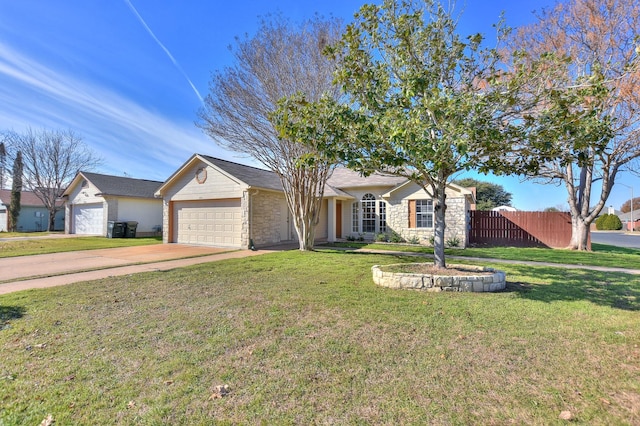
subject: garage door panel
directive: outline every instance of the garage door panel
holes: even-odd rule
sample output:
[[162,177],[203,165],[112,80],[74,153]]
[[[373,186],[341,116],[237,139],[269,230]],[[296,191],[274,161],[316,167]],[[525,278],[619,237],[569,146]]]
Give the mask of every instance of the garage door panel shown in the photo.
[[104,212],[102,203],[96,203],[98,204],[73,205],[72,233],[82,235],[102,235],[104,232],[103,228],[104,224]]
[[189,244],[198,244],[237,248],[241,246],[241,233],[242,229],[240,199],[219,201],[212,200],[202,201],[182,201],[174,203],[174,227],[176,231],[174,235],[175,242]]

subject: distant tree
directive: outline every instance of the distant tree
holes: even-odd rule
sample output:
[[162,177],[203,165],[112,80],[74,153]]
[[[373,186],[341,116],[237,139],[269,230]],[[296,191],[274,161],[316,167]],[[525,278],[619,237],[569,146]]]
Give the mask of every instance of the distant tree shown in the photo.
[[476,210],[489,210],[502,205],[511,206],[512,194],[506,191],[502,185],[470,178],[464,178],[453,182],[465,188],[476,187]]
[[311,250],[314,244],[315,228],[318,222],[325,184],[334,165],[326,161],[308,162],[307,157],[314,153],[313,149],[282,137],[274,127],[271,117],[280,98],[302,91],[311,100],[319,99],[322,94],[329,92],[336,96],[339,91],[332,86],[334,63],[322,54],[323,48],[339,39],[342,28],[341,22],[335,19],[325,20],[317,17],[295,25],[280,16],[262,22],[257,34],[251,38],[236,39],[236,47],[233,51],[235,64],[213,74],[204,106],[198,113],[200,120],[197,125],[218,144],[231,150],[249,155],[277,174],[282,182],[287,203],[293,217],[295,229],[298,235],[300,250]]
[[520,99],[535,103],[536,108],[523,110],[522,120],[530,125],[529,137],[523,145],[511,145],[506,152],[519,160],[539,164],[535,178],[543,182],[564,184],[568,194],[568,205],[572,220],[572,236],[569,249],[587,250],[590,225],[603,209],[619,172],[629,169],[629,165],[640,156],[640,72],[639,68],[640,2],[627,0],[569,0],[557,3],[554,8],[543,10],[536,23],[518,29],[513,35],[511,48],[514,53],[514,69],[526,82],[521,86],[525,94]]
[[553,207],[548,207],[543,210],[545,212],[559,212],[563,211],[558,207],[555,207],[551,206]]
[[53,229],[56,213],[62,208],[57,201],[66,187],[80,170],[90,170],[98,166],[101,162],[83,141],[81,137],[71,130],[64,131],[56,130],[44,130],[36,131],[29,129],[24,133],[11,132],[7,134],[12,146],[22,154],[24,166],[24,186],[35,194],[43,203],[49,212],[48,231]]
[[[631,211],[631,200],[628,200],[624,203],[623,203],[620,209],[623,213],[627,213]],[[640,211],[640,197],[634,197],[633,200],[633,210],[636,211]],[[639,215],[640,217],[640,212]]]
[[13,232],[18,231],[17,227],[19,215],[21,208],[21,193],[23,189],[23,162],[22,153],[18,151],[15,157],[13,166],[12,183],[11,198],[9,208],[9,230]]

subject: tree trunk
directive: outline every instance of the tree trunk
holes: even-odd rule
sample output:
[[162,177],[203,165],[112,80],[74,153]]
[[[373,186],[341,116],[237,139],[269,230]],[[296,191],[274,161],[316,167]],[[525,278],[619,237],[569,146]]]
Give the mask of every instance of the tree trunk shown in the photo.
[[57,210],[53,209],[55,210],[49,210],[49,218],[48,222],[47,231],[50,232],[54,230],[55,228],[55,218],[57,211]]
[[298,215],[295,215],[294,226],[299,238],[299,251],[312,251],[314,246],[315,240],[315,225],[311,219],[310,215],[304,216],[300,218]]
[[587,223],[582,217],[578,216],[576,217],[572,217],[572,235],[570,243],[568,249],[574,250],[587,251],[591,251],[590,240],[590,223]]
[[446,187],[446,181],[444,184],[438,183],[434,190],[434,211],[435,221],[434,226],[435,230],[434,237],[434,266],[441,268],[446,268],[445,253],[445,240],[444,242],[446,224],[445,223],[446,199],[446,195],[445,191]]

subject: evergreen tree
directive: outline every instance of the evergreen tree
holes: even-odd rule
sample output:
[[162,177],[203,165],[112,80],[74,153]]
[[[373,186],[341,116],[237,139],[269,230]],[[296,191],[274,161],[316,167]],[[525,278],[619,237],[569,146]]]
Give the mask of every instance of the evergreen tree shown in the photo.
[[453,182],[465,188],[476,187],[476,210],[489,210],[504,205],[511,206],[512,194],[506,191],[502,185],[470,178],[462,178]]
[[17,225],[20,209],[21,211],[21,196],[23,177],[23,166],[22,153],[18,151],[15,158],[13,168],[13,179],[10,204],[9,209],[9,230],[13,232],[17,231]]
[[7,151],[4,142],[0,142],[0,189],[4,189],[5,180],[6,164]]

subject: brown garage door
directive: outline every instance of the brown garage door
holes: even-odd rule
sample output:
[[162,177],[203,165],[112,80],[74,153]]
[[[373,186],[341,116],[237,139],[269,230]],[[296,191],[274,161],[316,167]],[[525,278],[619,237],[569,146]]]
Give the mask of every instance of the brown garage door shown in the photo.
[[242,218],[240,199],[226,200],[186,201],[174,201],[173,210],[174,242],[186,244],[197,244],[221,247],[241,248],[241,240]]

